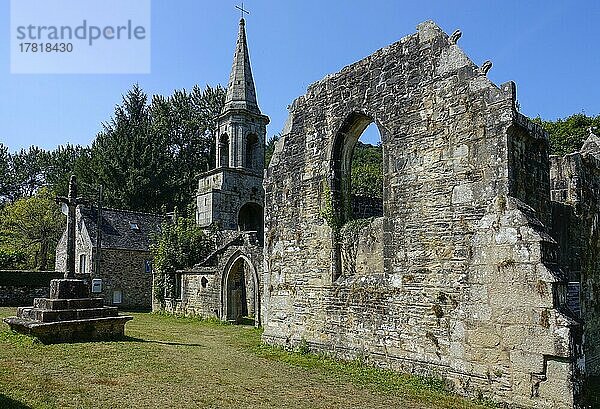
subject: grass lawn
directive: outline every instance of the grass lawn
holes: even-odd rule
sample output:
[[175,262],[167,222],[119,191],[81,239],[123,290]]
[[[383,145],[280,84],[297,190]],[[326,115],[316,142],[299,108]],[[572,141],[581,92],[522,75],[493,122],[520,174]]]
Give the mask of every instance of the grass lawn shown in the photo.
[[[112,342],[42,345],[29,338],[11,332],[3,322],[0,326],[0,408],[340,408],[484,408],[466,400],[444,392],[439,381],[408,376],[371,368],[355,363],[346,363],[310,354],[286,352],[277,348],[260,345],[260,331],[251,327],[224,325],[212,322],[150,314],[133,314],[135,318],[126,325],[127,341]],[[14,309],[0,307],[0,319],[14,314]]]

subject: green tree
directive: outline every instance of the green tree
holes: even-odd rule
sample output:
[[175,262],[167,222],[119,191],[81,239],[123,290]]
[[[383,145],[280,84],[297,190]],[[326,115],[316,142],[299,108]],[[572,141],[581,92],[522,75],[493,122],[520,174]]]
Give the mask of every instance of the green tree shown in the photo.
[[33,196],[40,188],[46,185],[45,173],[48,166],[49,153],[47,151],[35,146],[26,149],[22,149],[17,153],[10,155],[8,175],[9,181],[9,188],[8,199],[12,202],[20,198],[29,197]]
[[151,246],[151,251],[154,258],[155,284],[155,291],[158,301],[163,302],[163,296],[166,288],[169,294],[172,290],[173,281],[172,278],[174,273],[178,270],[193,266],[206,258],[212,247],[212,242],[202,229],[198,227],[194,219],[181,217],[174,222],[170,221],[163,223],[160,234],[155,237]]
[[80,175],[83,185],[103,184],[105,189],[105,201],[108,206],[125,208],[135,210],[156,212],[176,207],[185,208],[194,201],[198,174],[214,166],[213,135],[216,117],[224,104],[225,90],[221,87],[201,89],[195,86],[190,93],[184,90],[176,91],[171,97],[154,96],[149,105],[147,95],[136,85],[124,96],[122,104],[116,107],[113,118],[104,125],[104,130],[98,135],[89,152],[83,151],[76,162],[87,166],[80,166]]
[[30,197],[20,199],[2,209],[0,224],[1,247],[4,253],[18,258],[20,254],[25,253],[27,260],[23,267],[44,270],[53,268],[55,247],[64,229],[65,223],[65,217],[60,213],[60,209],[56,204],[53,196],[49,189],[41,188],[36,194]]
[[383,198],[383,150],[380,144],[376,146],[362,143],[358,141],[354,149],[352,160],[351,180],[352,194],[356,195]]
[[194,200],[199,174],[214,167],[214,141],[213,137],[216,124],[216,118],[224,105],[225,91],[221,86],[214,88],[208,87],[203,90],[196,86],[189,92],[184,90],[175,91],[173,95],[167,98],[160,96],[154,96],[150,109],[153,131],[159,139],[163,139],[169,153],[169,172],[170,178],[166,181],[170,192],[170,206],[184,208]]
[[597,127],[596,135],[600,133],[600,114],[593,118],[582,113],[577,113],[563,119],[558,119],[555,121],[546,121],[538,117],[532,120],[540,125],[549,133],[550,147],[550,154],[553,154],[562,156],[566,154],[575,152],[580,150],[585,140],[589,134],[589,126]]
[[281,133],[278,134],[273,136],[268,139],[266,143],[265,150],[265,169],[268,168],[274,152],[276,143],[280,140],[281,137]]
[[[45,171],[45,179],[46,185],[50,189],[57,195],[66,196],[68,192],[68,186],[70,177],[73,173],[78,176],[78,180],[84,180],[89,168],[89,148],[78,145],[72,145],[68,144],[59,146],[53,151],[49,152],[47,164]],[[81,186],[82,193],[88,193],[85,185]]]
[[10,156],[7,147],[0,143],[0,207],[7,201],[10,195],[11,186],[10,179]]
[[169,175],[169,155],[164,140],[151,132],[147,95],[136,85],[124,96],[122,105],[116,107],[114,117],[104,125],[104,129],[92,144],[90,155],[89,172],[81,176],[84,184],[93,185],[100,183],[105,186],[105,201],[108,206],[144,211],[156,211],[166,202],[169,192],[164,189],[164,181]]

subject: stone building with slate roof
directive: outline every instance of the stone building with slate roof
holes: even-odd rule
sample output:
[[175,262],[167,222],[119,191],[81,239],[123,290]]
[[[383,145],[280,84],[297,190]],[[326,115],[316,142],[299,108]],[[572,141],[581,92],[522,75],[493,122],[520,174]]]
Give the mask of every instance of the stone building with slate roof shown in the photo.
[[[96,207],[78,207],[77,212],[76,239],[76,273],[93,279],[101,279],[101,291],[96,295],[104,298],[106,304],[128,309],[150,309],[152,292],[152,256],[150,252],[150,243],[153,234],[158,233],[165,216],[161,215],[114,209],[102,209],[100,269],[96,271],[97,253],[96,240],[98,228],[98,212]],[[56,248],[56,271],[64,271],[66,262],[66,230]]]

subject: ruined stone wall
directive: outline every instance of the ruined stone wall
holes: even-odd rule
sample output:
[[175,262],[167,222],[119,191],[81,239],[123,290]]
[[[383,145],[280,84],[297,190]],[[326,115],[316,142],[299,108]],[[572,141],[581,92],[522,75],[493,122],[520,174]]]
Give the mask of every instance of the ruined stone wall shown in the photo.
[[[379,365],[413,372],[437,374],[453,381],[459,391],[467,393],[483,392],[496,399],[538,408],[571,407],[576,391],[573,353],[576,323],[558,311],[564,283],[548,250],[557,244],[546,233],[543,221],[550,218],[543,190],[549,185],[546,134],[515,111],[515,84],[494,85],[436,25],[428,21],[420,25],[417,32],[310,86],[307,93],[292,103],[289,118],[266,175],[265,270],[262,278],[264,338],[267,342],[293,346],[305,339],[313,349],[330,351],[349,358],[359,355]],[[384,159],[384,216],[370,227],[358,230],[353,263],[343,243],[343,202],[345,153],[372,120],[381,133]]]
[[566,155],[565,157],[551,156],[552,195],[554,212],[553,227],[553,235],[561,244],[560,261],[563,268],[568,274],[573,287],[572,298],[578,297],[580,314],[584,327],[584,339],[585,371],[592,376],[600,376],[600,262],[598,249],[600,244],[598,226],[598,220],[600,209],[600,161],[593,155],[585,152]]
[[379,198],[366,196],[352,195],[352,212],[355,219],[361,219],[375,217],[379,217],[383,216],[383,200]]
[[509,195],[519,199],[536,210],[538,219],[547,226],[551,226],[550,191],[550,174],[548,158],[548,142],[541,128],[520,114],[515,114],[515,125],[508,129],[508,145]]

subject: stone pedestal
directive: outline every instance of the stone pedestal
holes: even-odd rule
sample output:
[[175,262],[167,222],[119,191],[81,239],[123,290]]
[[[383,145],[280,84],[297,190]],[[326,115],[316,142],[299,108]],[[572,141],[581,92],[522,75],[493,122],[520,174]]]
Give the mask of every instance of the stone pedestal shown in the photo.
[[102,298],[90,298],[88,286],[85,281],[74,279],[51,280],[50,289],[50,298],[36,298],[32,307],[18,307],[17,316],[3,319],[14,331],[36,337],[44,343],[53,343],[102,340],[115,340],[123,337],[125,323],[133,318],[129,316],[119,316],[116,307],[104,307]]

